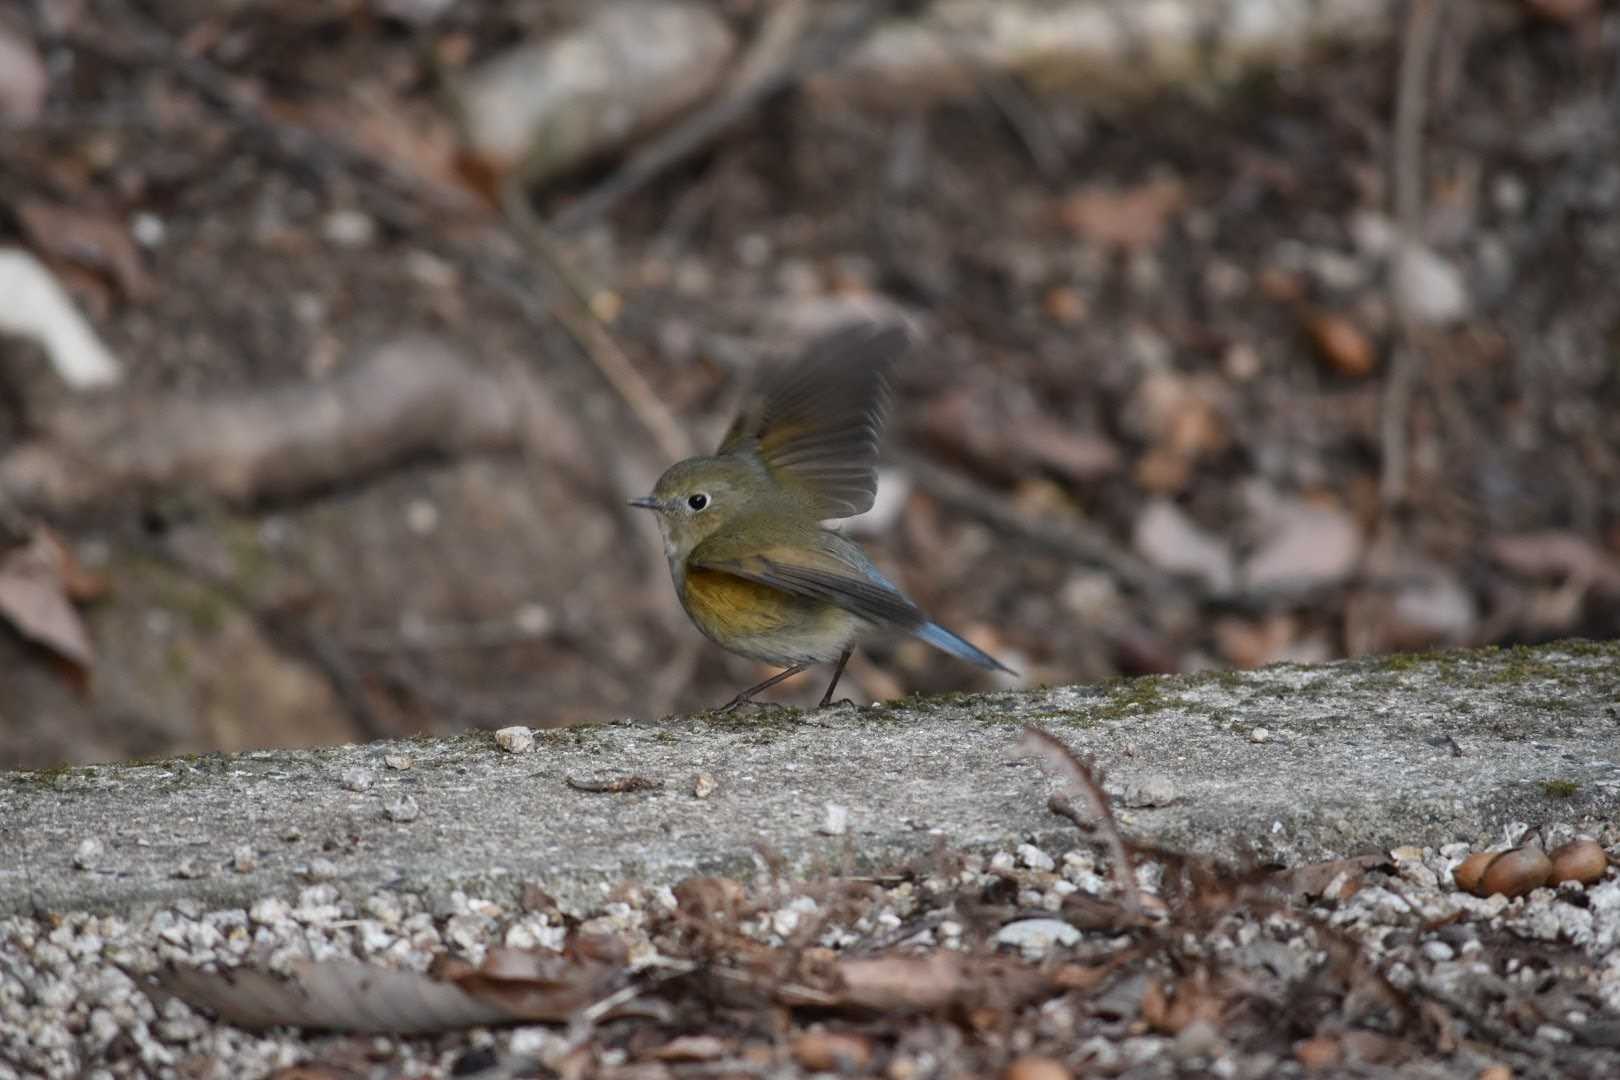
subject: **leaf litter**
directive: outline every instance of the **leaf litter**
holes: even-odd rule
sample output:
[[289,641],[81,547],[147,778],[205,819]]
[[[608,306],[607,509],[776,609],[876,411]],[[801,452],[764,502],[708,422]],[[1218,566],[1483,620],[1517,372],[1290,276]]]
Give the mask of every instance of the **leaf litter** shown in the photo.
[[[1124,834],[1096,771],[1050,734],[1028,728],[1024,742],[1068,788],[1051,806],[1080,829],[1087,843],[1055,860],[1030,844],[986,859],[940,849],[931,859],[883,878],[842,874],[791,881],[765,852],[766,873],[753,882],[699,875],[666,890],[623,885],[593,918],[566,916],[538,890],[502,935],[491,904],[465,900],[437,934],[429,917],[367,908],[399,925],[397,944],[361,943],[325,956],[286,946],[267,956],[245,947],[236,966],[190,963],[170,952],[166,962],[124,966],[167,1016],[170,996],[249,1031],[290,1027],[408,1039],[390,1053],[425,1065],[439,1046],[438,1062],[455,1075],[485,1061],[450,1033],[496,1026],[512,1032],[480,1050],[509,1075],[616,1076],[752,1075],[780,1068],[904,1077],[945,1074],[1172,1076],[1184,1072],[1263,1076],[1278,1068],[1377,1070],[1429,1065],[1439,1075],[1473,1076],[1504,1066],[1515,1076],[1600,1076],[1616,993],[1592,961],[1620,942],[1620,885],[1611,869],[1603,881],[1523,900],[1478,899],[1452,889],[1449,870],[1463,855],[1405,849],[1288,868],[1196,857],[1142,843]],[[329,1035],[298,1068],[338,1059]],[[529,945],[534,925],[548,927],[550,947]],[[303,918],[336,891],[304,898]],[[274,912],[254,908],[252,922],[274,922]]]

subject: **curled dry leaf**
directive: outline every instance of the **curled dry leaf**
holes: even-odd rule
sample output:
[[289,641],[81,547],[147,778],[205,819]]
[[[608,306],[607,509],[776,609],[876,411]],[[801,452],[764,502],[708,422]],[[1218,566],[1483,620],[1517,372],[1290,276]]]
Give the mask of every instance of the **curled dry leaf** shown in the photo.
[[888,954],[880,956],[839,958],[834,1002],[844,1007],[886,1013],[933,1012],[948,1009],[968,1009],[987,1001],[1006,1006],[1021,1003],[1038,995],[1049,985],[1045,975],[1022,963],[1000,958],[941,951],[925,955]]
[[374,1034],[422,1034],[515,1020],[517,1015],[498,1002],[481,1000],[458,986],[414,971],[386,969],[351,961],[320,962],[296,960],[286,976],[244,967],[214,972],[191,968],[170,968],[154,974],[148,983],[136,976],[137,983],[158,988],[192,1006],[210,1011],[229,1023],[254,1031],[281,1025]]
[[29,124],[39,115],[46,98],[48,78],[45,64],[32,42],[0,21],[0,119],[18,124]]
[[34,246],[51,259],[60,260],[110,276],[127,299],[139,303],[150,299],[156,292],[153,280],[146,270],[126,226],[108,214],[26,198],[16,206],[17,215]]
[[1053,1058],[1036,1055],[1026,1055],[1016,1059],[1009,1064],[1003,1075],[1005,1080],[1069,1080],[1072,1074],[1061,1062]]
[[798,1064],[806,1069],[818,1072],[852,1073],[864,1071],[873,1056],[872,1040],[858,1034],[823,1031],[811,1031],[800,1036],[792,1043],[792,1053]]
[[1381,853],[1307,864],[1281,873],[1281,878],[1287,882],[1285,886],[1293,896],[1308,898],[1347,899],[1359,890],[1361,881],[1369,870],[1390,866],[1390,860]]
[[23,636],[44,647],[69,664],[77,678],[83,680],[94,663],[94,651],[89,635],[72,602],[75,597],[88,598],[102,591],[98,579],[86,573],[59,539],[47,529],[39,528],[28,542],[0,554],[0,617],[11,623]]
[[1065,226],[1105,247],[1132,252],[1155,249],[1162,243],[1169,221],[1185,205],[1185,191],[1181,182],[1173,177],[1159,177],[1123,191],[1097,186],[1087,187],[1066,197],[1059,210],[1059,216]]
[[1362,378],[1372,373],[1376,364],[1376,355],[1371,341],[1350,319],[1338,313],[1322,312],[1309,317],[1305,327],[1321,357],[1335,372],[1353,378]]

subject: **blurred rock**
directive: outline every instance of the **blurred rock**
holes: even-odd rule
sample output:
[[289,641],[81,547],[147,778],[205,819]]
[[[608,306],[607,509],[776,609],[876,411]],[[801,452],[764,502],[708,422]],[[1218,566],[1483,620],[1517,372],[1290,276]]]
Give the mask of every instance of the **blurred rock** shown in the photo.
[[1452,568],[1402,546],[1399,541],[1384,537],[1371,547],[1364,562],[1365,573],[1388,584],[1352,595],[1346,611],[1345,650],[1351,655],[1429,648],[1434,646],[1470,643],[1477,635],[1480,617],[1477,600]]
[[1478,608],[1474,596],[1449,569],[1431,564],[1419,582],[1404,587],[1396,594],[1392,612],[1395,642],[1407,646],[1463,643],[1469,640],[1478,621]]
[[1358,251],[1368,258],[1382,260],[1388,257],[1396,248],[1399,238],[1398,230],[1387,215],[1373,210],[1361,209],[1353,213],[1349,220],[1350,235]]
[[1171,573],[1184,574],[1200,579],[1210,592],[1218,595],[1230,592],[1234,576],[1234,558],[1229,546],[1220,538],[1198,526],[1173,503],[1166,499],[1156,499],[1149,502],[1138,515],[1133,532],[1133,543],[1138,553],[1154,565]]
[[1258,549],[1243,562],[1242,575],[1246,588],[1259,592],[1301,592],[1342,583],[1354,572],[1364,549],[1361,534],[1353,517],[1342,509],[1289,501],[1269,507],[1258,517],[1255,530],[1266,537]]
[[0,120],[26,125],[37,118],[44,104],[48,82],[46,69],[33,43],[0,22]]
[[877,490],[871,509],[846,521],[841,529],[854,537],[876,537],[888,533],[899,519],[913,490],[914,483],[910,473],[904,469],[884,467],[878,470]]
[[1234,667],[1246,669],[1258,668],[1276,662],[1293,643],[1298,632],[1298,620],[1289,613],[1275,613],[1258,620],[1227,616],[1216,619],[1212,628],[1216,646],[1223,657]]
[[1421,244],[1409,243],[1398,248],[1391,271],[1394,298],[1401,314],[1414,322],[1431,325],[1442,325],[1457,322],[1470,313],[1470,299],[1461,272],[1451,263]]
[[544,182],[661,125],[711,92],[726,74],[737,43],[725,21],[707,7],[670,0],[624,0],[618,3],[591,6],[585,20],[572,30],[548,39],[521,44],[472,69],[456,91],[469,151],[497,173],[519,168],[530,182]]

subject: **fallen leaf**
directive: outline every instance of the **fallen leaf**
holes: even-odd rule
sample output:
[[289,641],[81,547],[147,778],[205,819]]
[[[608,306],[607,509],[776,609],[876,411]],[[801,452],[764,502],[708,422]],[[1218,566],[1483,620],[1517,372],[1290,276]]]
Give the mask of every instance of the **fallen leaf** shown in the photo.
[[139,303],[151,299],[156,291],[153,280],[147,272],[126,226],[106,213],[32,199],[24,199],[16,205],[17,216],[34,247],[49,257],[109,275],[127,299]]
[[94,650],[87,631],[71,601],[70,582],[82,588],[86,584],[73,573],[78,563],[69,563],[65,547],[48,530],[40,528],[29,541],[0,555],[0,615],[26,637],[68,662],[79,680],[86,678],[94,662]]
[[1169,220],[1186,203],[1183,183],[1172,177],[1158,177],[1124,191],[1095,186],[1085,188],[1067,197],[1059,209],[1060,220],[1070,229],[1108,248],[1134,252],[1155,249],[1162,242]]
[[873,1056],[872,1041],[858,1034],[821,1031],[810,1031],[793,1040],[791,1051],[800,1067],[816,1072],[852,1073],[864,1071]]
[[170,967],[147,977],[131,974],[138,984],[163,991],[191,1005],[214,1013],[227,1022],[253,1031],[284,1025],[324,1030],[386,1034],[424,1034],[513,1021],[520,1016],[497,1002],[482,1000],[456,985],[414,971],[386,969],[356,962],[297,960],[286,976],[244,967],[211,972],[195,968]]
[[681,1063],[710,1061],[735,1053],[737,1044],[735,1039],[725,1039],[711,1035],[683,1035],[676,1037],[655,1050],[651,1056],[660,1061]]
[[1320,312],[1308,318],[1305,327],[1320,356],[1335,371],[1350,378],[1362,378],[1372,373],[1376,365],[1376,356],[1371,342],[1361,330],[1345,316],[1331,312]]
[[28,124],[37,118],[44,104],[48,82],[46,68],[33,42],[20,35],[4,23],[0,23],[0,118],[16,124]]
[[1591,541],[1575,533],[1557,530],[1494,537],[1489,544],[1490,558],[1497,564],[1526,577],[1561,577],[1583,582],[1607,594],[1620,595],[1620,561]]
[[[1310,898],[1347,899],[1359,889],[1360,882],[1368,870],[1390,866],[1389,858],[1381,854],[1370,854],[1354,857],[1311,863],[1281,871],[1276,876],[1276,880],[1295,897]],[[1332,897],[1326,895],[1327,890],[1342,877],[1341,886]]]

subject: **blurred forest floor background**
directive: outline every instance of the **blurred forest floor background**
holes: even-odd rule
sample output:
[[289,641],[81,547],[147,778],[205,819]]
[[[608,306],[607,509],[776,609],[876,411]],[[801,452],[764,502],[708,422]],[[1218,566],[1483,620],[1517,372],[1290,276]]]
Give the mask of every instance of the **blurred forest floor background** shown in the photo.
[[[680,2],[459,4],[426,0],[214,4],[76,0],[7,7],[0,24],[0,765],[30,765],[508,725],[551,726],[712,706],[765,672],[706,643],[678,612],[653,522],[623,505],[677,456],[712,448],[751,372],[851,316],[907,317],[925,338],[899,375],[879,507],[850,526],[922,606],[1039,683],[1620,631],[1620,10],[1600,0],[962,3]],[[857,698],[986,685],[978,673],[911,642],[877,647],[850,667]],[[972,28],[939,45],[929,22]],[[784,700],[811,701],[821,682],[805,679]]]

